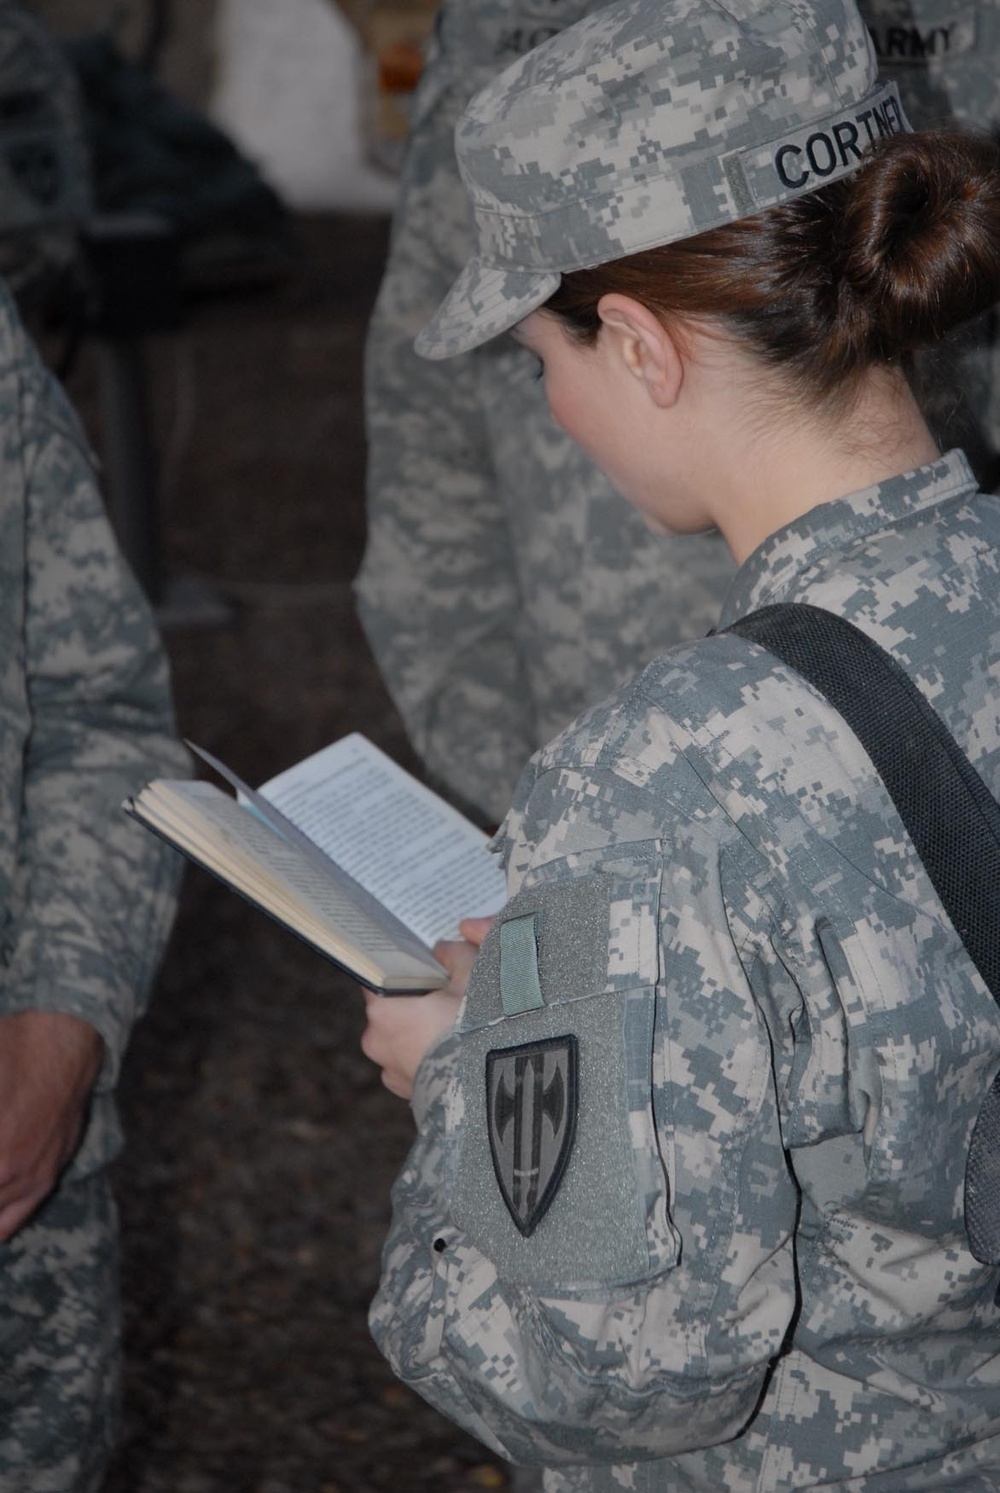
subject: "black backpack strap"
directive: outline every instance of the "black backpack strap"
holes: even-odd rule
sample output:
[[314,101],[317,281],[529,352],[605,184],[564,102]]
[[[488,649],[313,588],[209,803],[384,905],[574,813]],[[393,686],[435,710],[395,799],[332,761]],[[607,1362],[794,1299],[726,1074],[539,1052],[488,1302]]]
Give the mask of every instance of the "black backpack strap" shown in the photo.
[[[1000,806],[925,697],[896,660],[864,632],[840,616],[805,603],[782,603],[763,608],[726,628],[767,649],[811,683],[834,706],[863,745],[891,797],[945,909],[981,977],[1000,1007]],[[965,1195],[966,1226],[973,1255],[983,1262],[1000,1263],[1000,1073],[977,1119],[966,1168]]]

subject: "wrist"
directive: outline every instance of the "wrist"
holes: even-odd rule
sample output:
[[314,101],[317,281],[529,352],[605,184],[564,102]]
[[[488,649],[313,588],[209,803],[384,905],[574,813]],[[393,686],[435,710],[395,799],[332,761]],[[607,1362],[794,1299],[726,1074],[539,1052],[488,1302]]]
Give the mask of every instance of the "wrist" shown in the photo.
[[82,1097],[91,1092],[100,1074],[104,1059],[104,1043],[102,1037],[89,1022],[71,1013],[45,1010],[25,1010],[0,1017],[0,1042],[12,1044],[29,1061],[33,1056],[50,1068],[58,1068],[69,1088]]

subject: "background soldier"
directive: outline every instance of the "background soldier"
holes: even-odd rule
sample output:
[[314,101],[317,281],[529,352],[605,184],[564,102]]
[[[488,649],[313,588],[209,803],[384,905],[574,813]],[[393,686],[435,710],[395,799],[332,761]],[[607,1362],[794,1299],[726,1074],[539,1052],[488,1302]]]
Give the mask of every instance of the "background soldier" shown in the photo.
[[114,546],[78,422],[31,347],[6,292],[0,292],[0,605],[2,730],[0,734],[0,1013],[0,1326],[5,1368],[0,1391],[0,1487],[7,1493],[97,1489],[117,1427],[119,1360],[115,1217],[105,1168],[121,1146],[113,1090],[129,1031],[147,995],[174,908],[175,858],[121,814],[121,800],[154,775],[186,771],[186,755],[174,739],[166,667],[148,606]]
[[683,539],[653,536],[550,420],[534,359],[511,342],[433,367],[416,358],[411,340],[443,297],[471,251],[471,224],[454,157],[453,128],[470,96],[504,65],[598,5],[584,0],[444,0],[414,109],[386,275],[373,316],[367,350],[369,544],[357,585],[360,617],[411,738],[432,775],[491,822],[503,816],[520,769],[534,749],[643,660],[681,638],[705,632],[714,622],[733,564],[716,535]]
[[[0,835],[0,1344],[0,1491],[12,1493],[96,1493],[119,1426],[120,1352],[116,1219],[106,1168],[121,1146],[113,1090],[131,1026],[145,1001],[174,909],[176,859],[122,815],[120,802],[153,775],[187,771],[186,756],[174,737],[165,659],[144,597],[121,559],[105,516],[86,443],[68,403],[41,364],[5,288],[0,287]],[[80,225],[91,210],[87,164],[73,75],[47,30],[18,6],[1,3],[0,22],[0,263],[21,296],[32,299],[75,260]]]

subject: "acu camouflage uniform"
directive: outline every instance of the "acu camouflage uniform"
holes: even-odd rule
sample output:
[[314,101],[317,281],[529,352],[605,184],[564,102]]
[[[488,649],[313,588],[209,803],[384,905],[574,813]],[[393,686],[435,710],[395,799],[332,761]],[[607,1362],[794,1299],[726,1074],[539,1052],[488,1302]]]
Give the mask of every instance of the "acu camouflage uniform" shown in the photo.
[[[586,0],[444,0],[416,102],[386,272],[369,331],[366,365],[369,539],[357,589],[360,615],[389,689],[427,768],[456,794],[494,821],[505,812],[517,774],[532,751],[661,648],[705,632],[715,621],[733,567],[717,537],[653,537],[585,456],[551,423],[532,357],[507,339],[440,365],[417,361],[410,345],[472,252],[472,226],[454,157],[453,130],[469,97],[516,57],[599,6]],[[868,0],[862,7],[876,40],[881,75],[896,80],[909,119],[917,128],[951,120],[991,130],[1000,126],[1000,2],[987,0],[957,10],[948,0]],[[961,443],[985,486],[996,485],[1000,428],[994,316],[921,371],[921,392],[943,444]]]
[[471,95],[516,57],[600,6],[593,0],[445,0],[416,100],[386,273],[369,330],[366,358],[369,538],[357,589],[360,615],[377,660],[416,747],[431,773],[490,822],[503,817],[518,775],[531,753],[659,649],[703,633],[714,623],[734,565],[718,536],[654,537],[581,452],[551,422],[534,358],[509,340],[434,367],[416,358],[412,339],[438,305],[473,249],[472,225],[454,157],[453,129]]
[[0,1478],[1,1493],[87,1493],[98,1488],[117,1427],[119,1355],[115,1216],[105,1171],[122,1144],[112,1093],[131,1025],[143,1007],[174,908],[177,858],[121,814],[120,802],[154,776],[187,772],[186,755],[174,738],[165,661],[146,601],[117,551],[103,511],[85,441],[65,399],[41,366],[5,291],[0,290],[0,957],[0,1016],[28,1010],[64,1011],[90,1022],[104,1040],[105,1058],[81,1147],[54,1193],[30,1222],[0,1248]]
[[[500,836],[511,898],[477,960],[456,1026],[429,1052],[416,1077],[417,1142],[398,1184],[372,1329],[398,1372],[431,1401],[506,1457],[545,1465],[549,1493],[629,1489],[652,1493],[784,1493],[814,1487],[868,1493],[1000,1491],[1000,1272],[972,1258],[962,1208],[969,1137],[1000,1063],[1000,1013],[949,923],[883,785],[848,727],[810,686],[752,643],[724,633],[667,652],[535,758]],[[849,0],[623,0],[555,39],[478,96],[456,138],[475,212],[478,250],[416,344],[431,358],[473,347],[544,303],[561,271],[728,223],[857,169],[865,138],[907,128],[893,84],[878,81],[868,34]],[[805,600],[849,618],[895,653],[996,793],[1000,790],[1000,499],[982,496],[965,457],[956,451],[927,467],[816,507],[768,537],[740,568],[723,610],[724,624],[771,602]]]
[[[844,1493],[995,1493],[1000,1487],[1000,1272],[969,1254],[963,1219],[963,1173],[972,1127],[1000,1062],[1000,1012],[968,960],[866,755],[834,710],[805,682],[756,646],[724,632],[665,654],[543,751],[526,772],[500,838],[512,897],[478,959],[459,1022],[421,1064],[414,1102],[420,1134],[399,1182],[372,1329],[399,1374],[434,1404],[505,1457],[545,1464],[548,1492],[775,1493],[819,1486]],[[964,457],[956,451],[931,466],[819,507],[770,536],[738,571],[721,623],[778,600],[807,600],[851,619],[899,657],[990,786],[1000,795],[1000,499],[980,495]],[[527,1122],[531,1082],[538,1084],[549,1130]],[[549,1195],[532,1194],[517,1169],[539,1165]]]

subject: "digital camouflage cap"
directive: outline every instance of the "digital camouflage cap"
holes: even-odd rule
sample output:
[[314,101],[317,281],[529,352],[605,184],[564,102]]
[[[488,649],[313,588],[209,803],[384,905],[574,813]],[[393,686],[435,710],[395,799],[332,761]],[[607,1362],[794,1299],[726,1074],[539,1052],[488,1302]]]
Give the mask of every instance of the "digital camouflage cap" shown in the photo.
[[472,205],[479,247],[415,346],[424,357],[443,358],[464,352],[511,328],[550,297],[564,273],[699,234],[828,184],[856,169],[870,143],[909,128],[894,84],[879,84],[871,38],[852,0],[647,0],[623,0],[582,20],[520,59],[473,99],[455,131],[458,162]]

